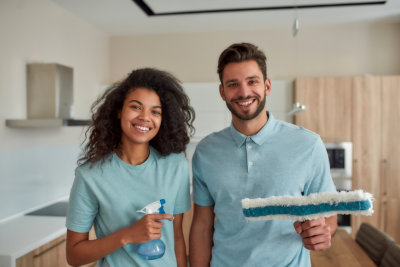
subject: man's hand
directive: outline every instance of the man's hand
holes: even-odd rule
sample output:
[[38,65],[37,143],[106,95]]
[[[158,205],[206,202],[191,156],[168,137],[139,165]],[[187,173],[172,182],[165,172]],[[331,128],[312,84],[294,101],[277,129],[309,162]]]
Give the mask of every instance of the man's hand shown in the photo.
[[304,247],[310,250],[321,250],[328,249],[331,245],[331,230],[329,225],[325,223],[325,218],[320,218],[318,219],[310,220],[302,222],[297,221],[294,223],[294,227],[297,233],[301,236]]

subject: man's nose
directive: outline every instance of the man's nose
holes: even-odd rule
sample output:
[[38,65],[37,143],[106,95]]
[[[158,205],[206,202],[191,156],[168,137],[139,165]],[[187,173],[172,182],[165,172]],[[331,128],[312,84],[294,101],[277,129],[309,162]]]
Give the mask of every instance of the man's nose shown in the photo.
[[242,83],[238,85],[238,96],[243,97],[247,97],[249,94],[249,89],[247,85],[243,83]]

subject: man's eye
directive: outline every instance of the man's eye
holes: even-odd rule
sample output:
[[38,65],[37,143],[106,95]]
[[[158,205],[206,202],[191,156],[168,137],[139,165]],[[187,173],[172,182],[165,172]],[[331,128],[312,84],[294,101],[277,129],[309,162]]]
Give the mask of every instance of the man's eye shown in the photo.
[[227,87],[237,87],[238,85],[238,83],[232,83],[227,85],[229,86]]
[[250,80],[249,83],[250,84],[252,85],[257,84],[257,81],[255,80]]

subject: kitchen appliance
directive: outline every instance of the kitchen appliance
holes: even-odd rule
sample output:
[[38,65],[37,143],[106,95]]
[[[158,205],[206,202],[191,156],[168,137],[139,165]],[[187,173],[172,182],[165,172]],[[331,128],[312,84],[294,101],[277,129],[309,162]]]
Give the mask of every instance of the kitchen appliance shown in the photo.
[[27,119],[6,120],[6,125],[10,127],[48,127],[69,126],[90,125],[90,120],[77,120],[73,119],[74,114],[73,97],[73,68],[54,63],[29,63],[27,67]]
[[57,118],[64,118],[68,119],[73,117],[73,69],[64,65],[54,64],[33,63],[31,64],[27,64],[27,118],[30,119]]
[[[348,191],[352,190],[352,155],[353,147],[352,142],[329,142],[324,143],[328,154],[330,166],[330,170],[333,181],[336,187],[337,191]],[[351,230],[351,215],[338,215],[338,227],[346,229],[349,233]]]

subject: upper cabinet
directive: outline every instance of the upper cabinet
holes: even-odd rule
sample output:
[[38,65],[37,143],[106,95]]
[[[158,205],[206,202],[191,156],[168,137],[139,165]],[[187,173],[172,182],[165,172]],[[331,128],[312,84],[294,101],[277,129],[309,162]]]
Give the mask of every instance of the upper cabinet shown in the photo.
[[383,210],[382,215],[383,217],[382,228],[392,236],[394,236],[397,242],[400,242],[400,193],[400,145],[399,141],[400,137],[400,76],[387,76],[382,77],[381,86],[381,97],[382,101],[381,106],[381,161],[382,174],[381,176],[382,188],[381,192],[383,203]]
[[351,141],[353,145],[353,189],[362,189],[373,194],[375,199],[374,206],[375,212],[373,216],[352,216],[352,229],[354,234],[362,222],[368,222],[380,228],[400,242],[400,198],[400,145],[398,141],[400,136],[400,76],[359,76],[357,77],[311,77],[297,78],[295,83],[294,96],[295,101],[307,106],[307,111],[296,115],[293,122],[319,134],[324,142],[336,142]]
[[371,76],[367,77],[354,77],[352,90],[354,98],[352,105],[353,114],[352,118],[353,124],[353,134],[352,138],[353,146],[353,189],[362,189],[373,194],[375,199],[374,204],[375,213],[369,217],[352,216],[352,226],[353,232],[356,232],[362,222],[367,222],[377,226],[381,225],[382,214],[381,181],[381,156],[380,152],[381,142],[381,132],[380,128],[381,122],[381,77],[376,77]]
[[351,107],[352,97],[352,79],[349,77],[340,78],[328,77],[304,77],[296,79],[294,94],[295,102],[299,102],[307,107],[307,111],[300,113],[294,117],[295,124],[300,125],[319,134],[324,142],[350,141],[352,136],[352,111]]

